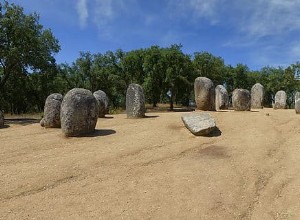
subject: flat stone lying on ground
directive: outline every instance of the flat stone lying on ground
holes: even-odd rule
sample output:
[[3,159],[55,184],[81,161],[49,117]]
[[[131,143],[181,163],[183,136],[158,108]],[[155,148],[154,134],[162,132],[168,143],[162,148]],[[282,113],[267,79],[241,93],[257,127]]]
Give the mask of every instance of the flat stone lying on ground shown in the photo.
[[300,92],[296,92],[295,97],[295,108],[296,114],[300,114]]
[[2,111],[0,109],[0,127],[3,127],[4,125],[4,115]]
[[205,77],[198,77],[195,79],[194,86],[195,100],[197,107],[197,109],[207,111],[214,111],[215,109],[215,88],[213,82],[209,79]]
[[245,89],[235,89],[233,92],[232,98],[232,102],[233,108],[235,111],[250,111],[251,105],[251,96],[249,91]]
[[275,95],[275,100],[274,109],[286,109],[286,104],[287,96],[285,91],[282,90],[278,91]]
[[213,131],[216,129],[216,125],[215,121],[210,114],[206,113],[202,112],[204,113],[193,113],[183,114],[181,117],[182,120],[187,129],[192,133],[197,136],[203,136],[208,135]]
[[79,136],[93,132],[94,132],[98,117],[98,104],[96,99],[90,91],[85,89],[79,88],[74,88],[67,93],[64,98],[62,102],[61,109],[61,125],[62,131],[65,136]]
[[50,95],[49,95],[46,100],[45,102],[44,111],[44,116],[40,123],[42,127],[49,128],[60,128],[61,126],[60,117],[61,105],[63,98],[64,97],[60,94],[58,93],[54,93]]
[[256,83],[256,84],[252,86],[251,91],[251,108],[254,109],[262,109],[263,107],[264,88],[260,83]]
[[101,90],[97,90],[99,91],[95,91],[93,94],[98,102],[99,111],[98,116],[100,118],[104,118],[106,113],[107,115],[109,112],[108,104],[109,102],[108,98],[105,92]]
[[228,103],[229,99],[228,97],[228,93],[226,89],[223,85],[217,85],[215,89],[215,103],[217,112],[219,110],[223,110],[228,109]]
[[140,85],[132,83],[128,87],[126,95],[126,108],[127,118],[141,118],[145,117],[145,110],[146,112],[145,105],[145,101],[143,88]]

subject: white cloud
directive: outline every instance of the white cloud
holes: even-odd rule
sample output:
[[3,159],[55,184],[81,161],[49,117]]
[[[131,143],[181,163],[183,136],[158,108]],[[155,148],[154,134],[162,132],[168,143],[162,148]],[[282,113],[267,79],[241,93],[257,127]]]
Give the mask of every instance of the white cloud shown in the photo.
[[235,2],[236,7],[239,11],[238,13],[242,15],[237,21],[238,26],[241,31],[252,37],[258,38],[266,36],[277,35],[300,29],[300,5],[298,0],[284,0],[286,1],[278,0],[252,0],[245,8],[245,4],[240,1]]
[[86,26],[88,17],[89,15],[87,5],[87,0],[77,0],[76,7],[77,12],[79,17],[79,24],[81,28],[84,28]]
[[183,16],[187,18],[194,18],[192,19],[204,18],[208,19],[212,24],[214,24],[218,22],[218,14],[219,6],[220,2],[223,2],[223,0],[168,0],[168,5],[170,14],[175,18],[178,18],[178,15]]
[[93,20],[97,27],[99,31],[100,35],[107,38],[112,37],[112,24],[123,15],[130,6],[133,1],[131,0],[120,0],[116,1],[112,0],[95,0],[95,3]]

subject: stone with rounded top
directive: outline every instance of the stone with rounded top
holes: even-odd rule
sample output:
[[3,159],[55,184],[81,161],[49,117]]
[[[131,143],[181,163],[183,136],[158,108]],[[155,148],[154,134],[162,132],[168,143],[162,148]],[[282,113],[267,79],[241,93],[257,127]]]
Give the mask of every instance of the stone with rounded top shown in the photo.
[[198,77],[195,79],[194,86],[195,100],[197,108],[197,109],[207,111],[214,111],[215,109],[215,88],[213,82],[209,79],[205,77]]
[[145,117],[145,101],[143,88],[140,85],[132,83],[128,87],[126,95],[126,108],[127,118],[141,118]]
[[300,92],[296,92],[295,97],[295,110],[296,114],[300,114]]
[[232,101],[233,109],[236,111],[250,111],[251,105],[251,95],[249,91],[245,89],[235,89],[233,92],[232,97]]
[[61,105],[63,98],[64,97],[60,94],[58,93],[54,93],[50,95],[49,95],[46,100],[45,102],[44,111],[44,116],[41,123],[40,123],[42,127],[49,128],[60,128],[61,126],[60,117]]
[[4,125],[4,115],[2,111],[0,109],[0,127],[3,127]]
[[251,108],[254,109],[262,109],[263,107],[264,88],[260,83],[256,83],[256,84],[252,86],[251,91]]
[[281,90],[279,91],[275,94],[275,98],[274,109],[286,109],[286,104],[287,96],[285,91]]
[[99,111],[98,116],[100,118],[104,118],[106,113],[107,115],[109,112],[108,104],[109,102],[108,98],[105,92],[101,90],[97,90],[99,91],[95,91],[93,94],[98,102]]
[[228,93],[226,89],[223,85],[217,85],[215,89],[215,98],[216,110],[218,111],[220,110],[224,110],[228,109]]
[[98,104],[96,99],[90,91],[82,88],[74,88],[67,93],[64,98],[62,102],[61,109],[61,126],[63,134],[68,137],[73,136],[81,136],[90,133],[94,132],[98,117]]

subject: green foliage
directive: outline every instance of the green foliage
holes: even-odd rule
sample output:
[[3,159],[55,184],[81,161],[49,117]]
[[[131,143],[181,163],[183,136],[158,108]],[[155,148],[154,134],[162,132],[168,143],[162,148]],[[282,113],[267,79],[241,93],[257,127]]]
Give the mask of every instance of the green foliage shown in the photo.
[[49,29],[44,30],[42,25],[39,24],[39,17],[36,13],[25,15],[22,8],[14,4],[9,4],[6,0],[0,4],[0,67],[1,71],[0,78],[0,93],[6,98],[0,104],[4,108],[9,108],[11,112],[15,112],[28,111],[31,107],[28,103],[27,91],[31,86],[31,81],[28,77],[28,74],[34,72],[38,73],[55,72],[56,70],[55,60],[53,54],[58,52],[60,48],[58,42],[54,37]]

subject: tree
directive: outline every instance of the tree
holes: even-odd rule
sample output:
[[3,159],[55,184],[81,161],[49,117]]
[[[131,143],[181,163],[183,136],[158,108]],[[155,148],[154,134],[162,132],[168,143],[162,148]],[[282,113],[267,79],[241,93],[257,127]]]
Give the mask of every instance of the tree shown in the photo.
[[14,4],[9,4],[6,0],[4,3],[0,3],[0,66],[3,70],[0,79],[0,89],[2,89],[10,77],[13,81],[18,76],[23,75],[27,75],[28,72],[42,72],[50,68],[55,68],[55,61],[53,54],[58,52],[60,48],[58,41],[53,35],[50,29],[43,29],[43,26],[39,22],[39,16],[35,13],[27,15],[24,14],[23,8]]
[[217,57],[208,52],[204,52],[198,53],[200,52],[195,52],[194,55],[193,64],[196,71],[196,77],[200,76],[209,78],[210,79],[217,85],[219,84],[223,85],[225,81],[226,76],[225,73],[225,66],[224,61],[221,57]]
[[181,51],[181,45],[172,45],[171,47],[164,50],[164,54],[167,65],[165,76],[164,84],[165,92],[169,91],[170,97],[170,109],[173,110],[173,106],[174,100],[177,101],[180,99],[184,98],[184,96],[189,97],[191,92],[193,76],[194,71],[190,57]]
[[145,72],[144,82],[143,86],[145,90],[146,96],[153,105],[154,108],[160,100],[161,95],[163,92],[163,81],[165,77],[166,69],[166,65],[167,67],[165,60],[163,56],[163,50],[157,46],[152,46],[152,47],[146,50],[145,53],[143,68]]

